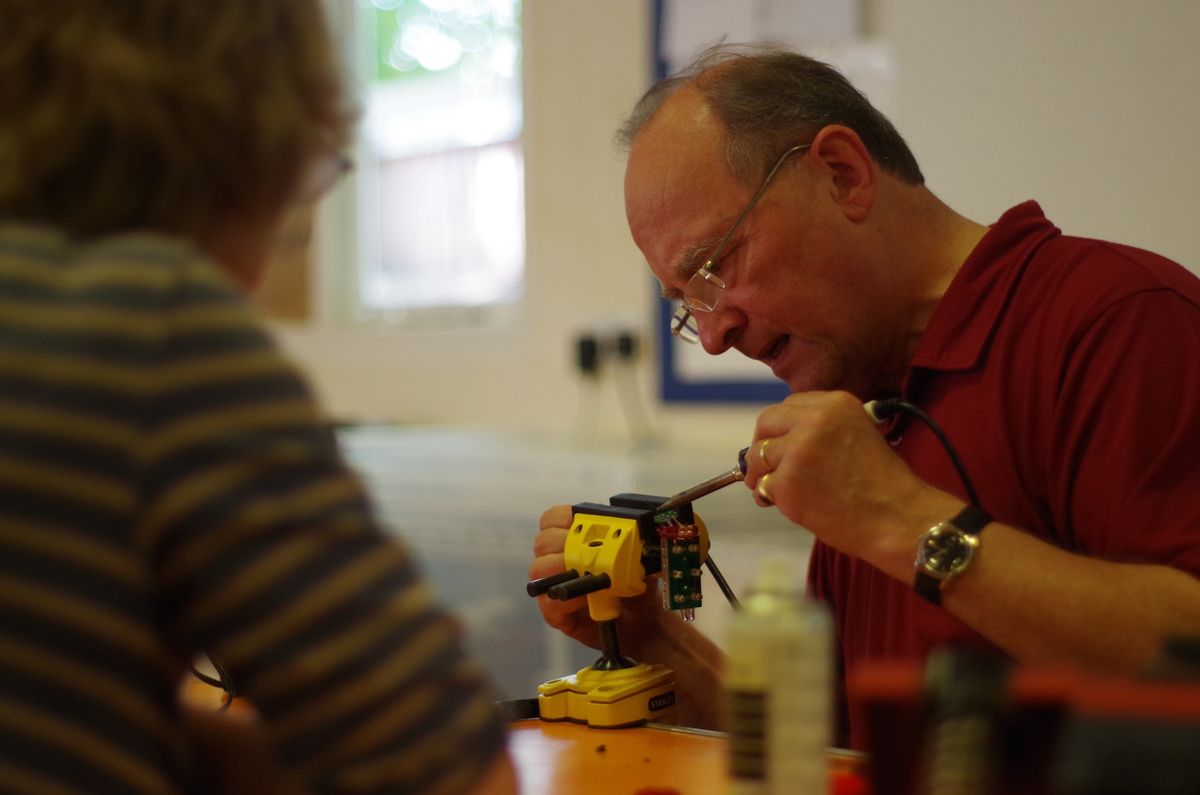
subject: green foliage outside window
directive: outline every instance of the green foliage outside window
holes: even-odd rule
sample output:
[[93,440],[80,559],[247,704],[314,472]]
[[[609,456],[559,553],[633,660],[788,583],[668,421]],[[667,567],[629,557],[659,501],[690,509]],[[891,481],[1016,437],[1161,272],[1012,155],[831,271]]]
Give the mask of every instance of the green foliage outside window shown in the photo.
[[519,34],[520,0],[359,0],[368,9],[367,22],[373,26],[375,50],[373,74],[367,76],[371,82],[380,83],[411,79],[435,73],[457,72],[466,80],[483,81],[495,74],[511,73],[519,61],[520,43]]

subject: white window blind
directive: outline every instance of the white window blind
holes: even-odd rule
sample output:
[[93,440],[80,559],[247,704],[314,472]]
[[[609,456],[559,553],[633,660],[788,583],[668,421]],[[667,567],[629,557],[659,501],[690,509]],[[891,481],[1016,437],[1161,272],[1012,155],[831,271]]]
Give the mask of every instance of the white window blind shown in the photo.
[[358,267],[355,312],[398,317],[412,310],[470,307],[511,302],[520,296],[524,266],[524,207],[520,62],[519,0],[359,0],[358,37],[371,54],[364,65],[364,111],[357,200]]

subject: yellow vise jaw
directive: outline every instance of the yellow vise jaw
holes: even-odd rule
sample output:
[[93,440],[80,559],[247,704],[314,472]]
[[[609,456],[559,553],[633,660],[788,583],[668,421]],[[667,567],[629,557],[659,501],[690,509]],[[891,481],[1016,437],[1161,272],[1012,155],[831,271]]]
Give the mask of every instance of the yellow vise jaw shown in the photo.
[[646,573],[642,563],[643,542],[635,519],[584,513],[575,513],[564,549],[566,568],[575,570],[585,575],[607,574],[612,582],[608,588],[588,594],[589,614],[594,621],[616,620],[620,612],[619,599],[640,595],[646,588]]

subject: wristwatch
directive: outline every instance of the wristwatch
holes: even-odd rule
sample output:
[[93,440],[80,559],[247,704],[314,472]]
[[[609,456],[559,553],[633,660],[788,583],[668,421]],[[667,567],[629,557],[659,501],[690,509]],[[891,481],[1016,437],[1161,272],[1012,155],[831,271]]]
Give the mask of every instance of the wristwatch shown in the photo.
[[979,544],[979,533],[993,518],[977,506],[969,505],[951,519],[939,523],[925,532],[920,538],[914,567],[915,573],[914,588],[919,596],[935,605],[940,606],[942,589],[946,582],[962,573],[969,565]]

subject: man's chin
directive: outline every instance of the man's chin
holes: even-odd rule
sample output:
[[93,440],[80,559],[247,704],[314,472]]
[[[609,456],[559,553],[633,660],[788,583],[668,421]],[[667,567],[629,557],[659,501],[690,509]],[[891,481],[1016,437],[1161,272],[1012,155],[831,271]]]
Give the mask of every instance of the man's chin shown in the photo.
[[775,374],[779,379],[785,383],[792,394],[817,391],[826,391],[847,390],[848,386],[843,378],[836,377],[831,373],[807,369],[803,372]]
[[848,388],[848,371],[842,358],[831,346],[818,342],[806,342],[803,338],[789,337],[788,342],[775,358],[764,362],[778,379],[786,384],[791,393],[843,390]]

